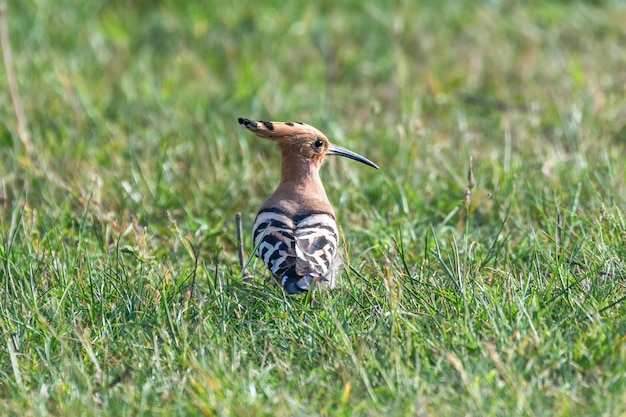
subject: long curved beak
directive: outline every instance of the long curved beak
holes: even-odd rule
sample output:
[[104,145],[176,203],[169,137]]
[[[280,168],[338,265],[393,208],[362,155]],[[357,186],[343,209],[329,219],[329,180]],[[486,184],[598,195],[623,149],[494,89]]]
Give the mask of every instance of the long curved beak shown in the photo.
[[380,169],[375,163],[360,155],[356,153],[342,147],[335,145],[331,144],[328,149],[326,153],[328,155],[334,155],[346,157],[362,163],[372,167],[376,169]]

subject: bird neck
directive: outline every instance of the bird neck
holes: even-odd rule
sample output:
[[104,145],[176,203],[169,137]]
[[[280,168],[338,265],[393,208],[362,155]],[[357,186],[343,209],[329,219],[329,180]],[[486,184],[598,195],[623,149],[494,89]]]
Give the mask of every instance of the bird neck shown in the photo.
[[281,149],[281,177],[280,182],[274,194],[281,197],[295,200],[304,203],[308,201],[325,202],[322,204],[330,206],[322,183],[319,174],[319,169],[321,164],[285,149]]
[[299,213],[312,211],[319,212],[324,212],[334,215],[334,211],[328,199],[319,175],[319,165],[300,157],[282,153],[281,158],[281,178],[280,183],[272,195],[264,203],[262,208],[278,208],[286,212],[294,215]]
[[324,188],[319,175],[319,165],[307,160],[289,155],[281,155],[281,179],[277,191],[281,191],[291,193],[305,193],[313,195],[326,196]]

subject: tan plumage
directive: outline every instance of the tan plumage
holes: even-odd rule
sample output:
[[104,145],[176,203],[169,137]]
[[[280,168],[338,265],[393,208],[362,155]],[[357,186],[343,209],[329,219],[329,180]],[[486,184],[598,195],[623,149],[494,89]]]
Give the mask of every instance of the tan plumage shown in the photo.
[[377,168],[376,164],[353,152],[330,143],[324,134],[312,126],[299,122],[277,122],[255,121],[239,117],[238,122],[262,138],[266,138],[276,142],[281,153],[281,179],[274,193],[263,203],[255,221],[253,232],[256,254],[264,263],[288,293],[297,293],[306,291],[317,283],[333,286],[335,281],[333,266],[338,263],[337,245],[338,241],[334,211],[328,199],[319,175],[319,170],[326,155],[337,155],[347,157]]

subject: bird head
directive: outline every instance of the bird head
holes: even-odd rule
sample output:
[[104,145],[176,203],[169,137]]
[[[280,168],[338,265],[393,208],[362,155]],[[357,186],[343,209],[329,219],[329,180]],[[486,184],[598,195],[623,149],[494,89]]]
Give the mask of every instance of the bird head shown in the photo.
[[278,122],[256,121],[245,118],[238,118],[239,123],[260,137],[269,139],[277,143],[282,152],[289,157],[293,157],[302,158],[313,163],[317,166],[321,165],[326,155],[334,155],[346,157],[378,169],[377,165],[368,159],[354,152],[339,146],[332,144],[322,132],[310,125],[299,122]]

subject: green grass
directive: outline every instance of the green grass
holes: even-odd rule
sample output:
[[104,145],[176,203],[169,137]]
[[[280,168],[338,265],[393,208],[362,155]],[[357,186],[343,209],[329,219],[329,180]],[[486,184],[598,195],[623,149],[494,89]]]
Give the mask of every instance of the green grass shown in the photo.
[[[227,415],[437,416],[446,415],[557,416],[623,415],[626,411],[626,50],[626,8],[618,2],[422,2],[400,1],[238,2],[71,1],[39,2],[28,0],[6,4],[15,71],[34,149],[28,154],[21,143],[3,66],[0,75],[0,354],[0,414],[25,416],[68,415]],[[278,154],[269,142],[254,138],[237,124],[236,117],[304,121],[319,127],[336,143],[362,153],[380,165],[380,172],[337,157],[326,164],[321,174],[343,230],[346,265],[339,288],[321,295],[310,305],[301,297],[290,297],[264,283],[261,261],[250,262],[251,280],[241,280],[236,253],[234,214],[242,211],[245,230],[278,180]],[[469,157],[476,184],[466,200]],[[250,235],[245,233],[245,250],[251,252]]]

